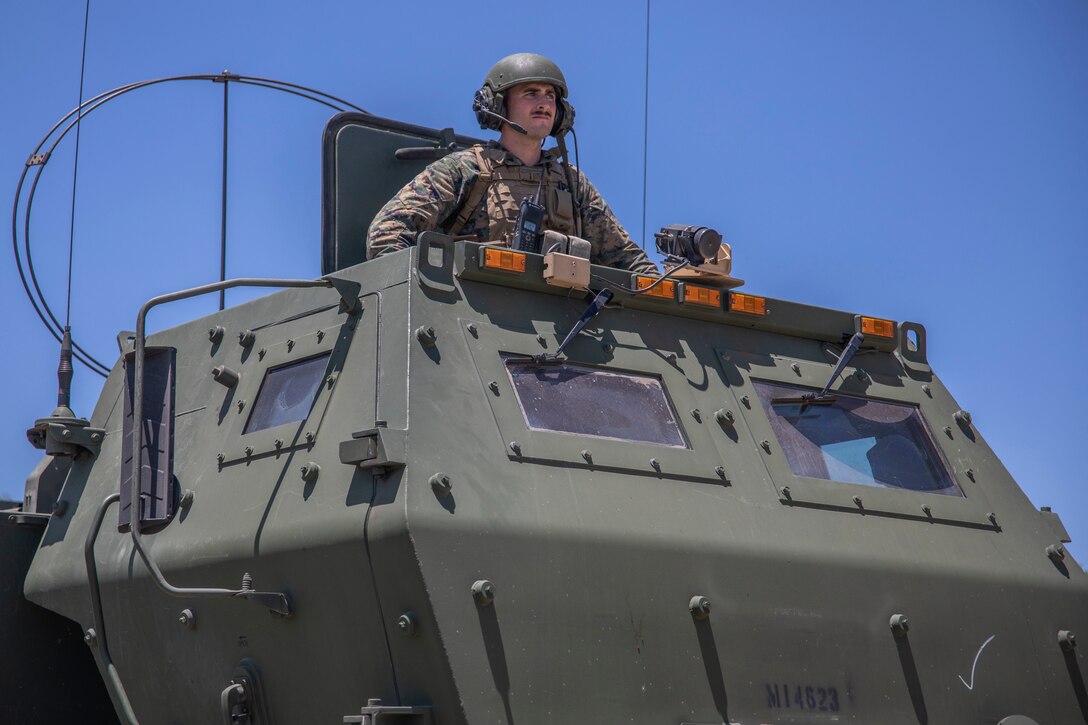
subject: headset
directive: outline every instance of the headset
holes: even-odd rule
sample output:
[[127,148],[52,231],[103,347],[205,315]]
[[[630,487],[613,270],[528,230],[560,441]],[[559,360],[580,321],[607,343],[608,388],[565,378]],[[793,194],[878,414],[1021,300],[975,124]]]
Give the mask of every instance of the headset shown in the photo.
[[[500,130],[503,123],[509,123],[524,134],[524,130],[506,118],[505,95],[503,91],[495,92],[488,81],[483,86],[475,92],[472,106],[481,129]],[[550,135],[557,138],[564,136],[573,128],[575,116],[575,109],[562,94],[557,94],[556,105],[556,116]],[[528,79],[526,82],[535,82]]]

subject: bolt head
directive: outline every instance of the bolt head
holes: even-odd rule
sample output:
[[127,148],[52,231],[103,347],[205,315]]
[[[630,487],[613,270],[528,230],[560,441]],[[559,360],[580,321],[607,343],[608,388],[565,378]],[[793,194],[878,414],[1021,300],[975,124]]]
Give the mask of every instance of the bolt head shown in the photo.
[[708,597],[702,596],[693,596],[689,602],[689,611],[694,618],[698,620],[704,620],[708,618],[711,610],[711,603]]
[[479,606],[489,606],[494,602],[495,596],[495,591],[494,586],[489,580],[477,580],[472,586],[471,590],[474,598]]

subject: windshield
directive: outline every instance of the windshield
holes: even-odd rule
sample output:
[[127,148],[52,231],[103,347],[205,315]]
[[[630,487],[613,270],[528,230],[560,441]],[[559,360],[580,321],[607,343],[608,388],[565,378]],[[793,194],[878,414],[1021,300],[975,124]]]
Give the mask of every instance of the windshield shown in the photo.
[[843,482],[962,496],[926,428],[917,406],[836,394],[831,404],[803,404],[797,401],[773,402],[777,398],[795,398],[801,393],[810,391],[795,387],[752,381],[794,475]]

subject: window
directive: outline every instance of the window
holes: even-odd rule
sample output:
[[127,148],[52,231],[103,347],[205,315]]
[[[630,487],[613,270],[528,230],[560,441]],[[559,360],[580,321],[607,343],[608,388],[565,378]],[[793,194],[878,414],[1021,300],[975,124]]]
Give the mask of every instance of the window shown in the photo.
[[673,410],[659,378],[635,373],[610,371],[581,365],[519,363],[507,361],[507,368],[527,426],[531,429],[648,443],[683,448],[686,444]]
[[755,388],[794,475],[851,483],[962,496],[928,433],[917,406],[836,394],[833,404],[804,404],[791,401],[775,402],[776,399],[795,398],[811,390],[754,381]]
[[266,373],[243,434],[249,433],[303,420],[307,417],[323,378],[330,357],[329,353],[270,369]]

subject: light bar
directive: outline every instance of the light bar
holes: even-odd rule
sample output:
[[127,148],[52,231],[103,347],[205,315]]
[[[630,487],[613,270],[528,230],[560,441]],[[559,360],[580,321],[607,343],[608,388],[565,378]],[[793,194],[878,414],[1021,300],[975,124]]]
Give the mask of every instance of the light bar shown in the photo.
[[870,335],[887,338],[892,338],[895,334],[895,324],[893,321],[870,317],[865,316],[861,316],[861,332],[866,335]]
[[683,290],[683,297],[682,302],[710,307],[720,309],[722,304],[722,295],[719,289],[685,283]]
[[733,292],[729,296],[729,310],[733,312],[740,312],[758,315],[766,315],[766,298],[757,296]]
[[492,248],[486,248],[483,261],[484,268],[498,269],[518,273],[524,273],[526,268],[526,254],[508,250]]
[[653,284],[658,282],[659,278],[639,275],[636,278],[636,288],[639,290],[649,289],[644,295],[666,299],[675,300],[676,296],[676,283],[672,280],[666,279],[650,289]]

